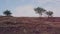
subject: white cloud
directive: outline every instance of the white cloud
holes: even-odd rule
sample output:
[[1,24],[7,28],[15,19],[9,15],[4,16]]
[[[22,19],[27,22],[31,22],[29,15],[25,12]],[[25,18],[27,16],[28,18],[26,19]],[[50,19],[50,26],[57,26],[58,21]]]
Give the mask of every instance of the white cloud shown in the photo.
[[[40,6],[40,5],[45,8],[46,10],[50,10],[54,12],[54,16],[59,16],[59,11],[60,11],[60,0],[33,0],[34,3],[36,6],[39,5]],[[32,4],[32,5],[24,5],[24,6],[19,6],[15,8],[15,13],[13,14],[14,16],[39,16],[37,14],[36,15],[33,8],[34,8],[34,5]],[[35,3],[37,3],[35,4]],[[23,0],[24,1],[24,0]],[[36,4],[37,4],[37,5]],[[33,6],[32,5],[33,5]],[[44,6],[43,6],[44,5]]]
[[21,16],[21,17],[23,16],[26,17],[24,16],[28,17],[26,16],[31,17],[35,17],[33,16],[37,17],[39,15],[35,14],[34,9],[35,8],[31,5],[26,5],[24,6],[20,6],[16,7],[15,11],[13,15],[15,16],[19,16],[17,17]]
[[32,0],[35,2],[42,3],[53,2],[60,2],[60,0]]
[[52,5],[56,4],[60,4],[60,0],[33,0],[33,1],[36,5],[37,6],[42,6],[50,4],[54,4]]
[[60,14],[59,10],[60,12],[60,0],[34,0],[35,4],[36,2],[38,6],[42,6],[43,7],[47,10],[50,10],[54,12],[54,16],[60,17],[59,14]]
[[48,2],[52,2],[54,0],[33,0],[34,3],[42,4],[41,3],[43,4]]

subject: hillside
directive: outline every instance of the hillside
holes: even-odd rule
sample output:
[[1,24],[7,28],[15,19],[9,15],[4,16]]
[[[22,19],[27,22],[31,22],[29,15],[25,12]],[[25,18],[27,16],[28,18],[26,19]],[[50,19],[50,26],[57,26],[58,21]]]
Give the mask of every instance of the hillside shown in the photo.
[[1,16],[0,19],[0,34],[60,34],[60,17],[48,17],[50,18],[44,17],[40,17],[42,18],[38,17],[5,17]]

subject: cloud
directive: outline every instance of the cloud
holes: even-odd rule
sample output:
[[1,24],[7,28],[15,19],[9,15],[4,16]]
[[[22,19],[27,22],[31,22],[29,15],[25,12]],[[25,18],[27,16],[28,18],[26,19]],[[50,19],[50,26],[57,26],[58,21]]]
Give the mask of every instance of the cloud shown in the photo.
[[60,0],[33,0],[33,1],[36,5],[37,6],[43,6],[51,4],[51,5],[54,4],[52,5],[56,4],[60,4]]
[[[28,5],[26,4],[23,6],[19,6],[15,8],[15,11],[13,15],[16,16],[31,16],[29,17],[34,16],[39,16],[37,13],[36,15],[33,8],[37,7],[35,6],[40,6],[46,9],[46,10],[50,10],[54,12],[54,16],[59,16],[60,6],[60,0],[30,0],[33,1],[32,5]],[[24,0],[22,1],[25,2]],[[26,0],[26,1],[27,1],[28,0]]]
[[48,2],[52,2],[54,0],[33,0],[34,3],[43,4],[47,3]]
[[38,3],[35,5],[40,6],[46,9],[46,10],[50,10],[54,12],[54,16],[60,17],[59,15],[60,11],[59,13],[60,9],[60,0],[34,0],[34,3]]
[[24,6],[20,6],[16,7],[15,12],[13,14],[14,16],[18,16],[19,18],[19,16],[24,17],[28,17],[26,16],[31,17],[37,17],[39,15],[35,14],[34,9],[35,8],[31,5],[26,5]]
[[35,2],[42,3],[53,2],[60,2],[60,0],[32,0]]

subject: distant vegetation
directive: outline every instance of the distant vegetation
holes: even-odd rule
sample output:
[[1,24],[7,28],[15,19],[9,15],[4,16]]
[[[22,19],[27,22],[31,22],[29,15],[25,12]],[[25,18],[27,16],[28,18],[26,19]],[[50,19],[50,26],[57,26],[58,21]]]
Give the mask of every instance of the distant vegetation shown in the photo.
[[52,17],[53,16],[53,12],[52,11],[48,11],[47,13],[46,11],[46,15],[48,15],[48,17]]
[[46,10],[42,8],[38,7],[34,9],[36,13],[37,13],[41,16],[40,17],[42,16],[45,11],[46,13]]
[[52,11],[48,11],[43,8],[39,7],[35,8],[34,7],[34,11],[40,15],[41,18],[44,12],[48,17],[52,17],[53,13]]
[[11,16],[12,13],[8,10],[7,10],[2,13],[6,16]]
[[[43,14],[45,14],[49,17],[52,17],[53,15],[53,11],[47,11],[46,9],[39,7],[35,8],[34,7],[34,11],[38,14],[39,14],[39,15],[41,18]],[[10,14],[12,14],[10,10],[6,10],[2,13],[6,16],[13,16]]]

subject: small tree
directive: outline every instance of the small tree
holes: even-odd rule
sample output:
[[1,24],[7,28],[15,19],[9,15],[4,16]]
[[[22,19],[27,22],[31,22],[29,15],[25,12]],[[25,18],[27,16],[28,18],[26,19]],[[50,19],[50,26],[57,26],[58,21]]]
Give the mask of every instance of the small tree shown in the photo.
[[42,15],[42,13],[46,11],[45,9],[38,7],[34,9],[36,13],[38,13],[41,17]]
[[[52,17],[53,16],[53,12],[51,11],[50,11],[46,12],[46,14],[47,16],[48,14],[48,19],[46,20],[49,20],[50,18],[49,17]],[[53,21],[55,21],[54,19]]]
[[3,14],[7,16],[11,16],[12,13],[8,10],[4,11]]
[[53,13],[52,11],[49,11],[45,13],[49,16],[47,17],[52,17]]

